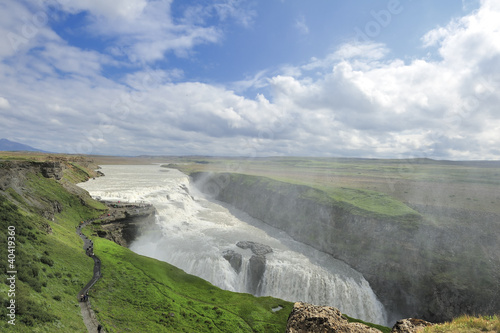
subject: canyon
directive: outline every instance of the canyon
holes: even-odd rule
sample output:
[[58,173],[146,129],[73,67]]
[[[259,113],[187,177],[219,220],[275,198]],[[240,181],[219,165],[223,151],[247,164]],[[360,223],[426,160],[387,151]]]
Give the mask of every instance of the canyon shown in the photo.
[[[390,315],[389,321],[409,317],[421,318],[434,322],[444,321],[463,313],[494,313],[499,307],[500,277],[498,251],[498,236],[493,231],[497,227],[498,215],[485,213],[477,215],[476,225],[444,227],[417,212],[399,216],[387,216],[363,211],[344,202],[336,201],[320,190],[308,186],[286,183],[263,177],[230,173],[194,172],[191,177],[196,186],[213,198],[227,203],[272,226],[284,231],[294,239],[317,249],[345,262],[364,275]],[[468,213],[444,209],[439,214],[457,214],[462,217]]]

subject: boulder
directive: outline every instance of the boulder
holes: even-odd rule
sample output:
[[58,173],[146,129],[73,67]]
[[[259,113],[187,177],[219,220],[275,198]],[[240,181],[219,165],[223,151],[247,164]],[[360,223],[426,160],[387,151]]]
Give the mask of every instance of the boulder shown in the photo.
[[318,306],[300,302],[296,302],[289,317],[286,330],[286,333],[366,333],[380,333],[380,331],[360,323],[349,323],[339,310],[335,308],[326,306]]
[[433,324],[424,320],[420,319],[409,318],[407,319],[403,319],[396,322],[391,331],[391,333],[412,333],[423,332],[424,328],[430,326],[434,325]]

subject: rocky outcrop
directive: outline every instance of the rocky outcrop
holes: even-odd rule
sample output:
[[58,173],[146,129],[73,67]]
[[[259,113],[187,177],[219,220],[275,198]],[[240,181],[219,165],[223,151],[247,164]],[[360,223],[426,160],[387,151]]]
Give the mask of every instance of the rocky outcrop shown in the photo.
[[[286,333],[353,333],[380,333],[380,330],[361,323],[351,322],[336,308],[327,306],[319,306],[301,302],[296,302],[288,320]],[[414,333],[423,332],[424,328],[434,325],[432,323],[419,319],[409,318],[400,320],[393,326],[391,333]]]
[[152,205],[144,204],[139,205],[126,203],[104,202],[108,207],[108,212],[102,216],[99,220],[94,223],[98,225],[97,232],[98,236],[113,241],[121,246],[128,247],[138,236],[144,232],[154,232],[159,230],[155,222],[156,209]]
[[344,202],[336,201],[320,190],[305,186],[286,183],[260,177],[236,174],[218,174],[196,173],[191,176],[196,186],[217,200],[223,201],[276,228],[281,229],[296,240],[309,245],[347,263],[352,267],[362,273],[388,311],[392,322],[404,317],[418,317],[434,322],[449,320],[464,313],[476,313],[495,314],[500,307],[500,269],[500,261],[497,250],[499,242],[498,234],[481,232],[473,223],[461,224],[460,229],[448,224],[445,229],[416,213],[407,215],[391,216],[367,212]]
[[[273,251],[271,247],[267,245],[251,241],[240,241],[235,244],[238,247],[245,250],[250,249],[253,254],[249,260],[246,272],[247,276],[246,277],[247,288],[248,292],[254,295],[260,295],[261,293],[262,282],[266,268],[266,254],[272,253]],[[231,265],[234,270],[239,274],[241,271],[243,260],[243,255],[233,250],[223,250],[223,256]]]
[[412,333],[423,332],[424,328],[427,327],[432,326],[433,324],[429,322],[419,319],[409,318],[407,319],[403,319],[396,322],[391,331],[391,333]]
[[300,302],[296,302],[292,311],[289,317],[286,330],[286,333],[380,333],[380,331],[360,323],[350,323],[347,318],[343,316],[341,312],[336,308],[324,306],[317,306]]
[[46,178],[52,178],[57,180],[61,180],[63,176],[63,173],[65,166],[63,163],[57,162],[43,162],[41,163],[40,164],[40,168],[42,175]]

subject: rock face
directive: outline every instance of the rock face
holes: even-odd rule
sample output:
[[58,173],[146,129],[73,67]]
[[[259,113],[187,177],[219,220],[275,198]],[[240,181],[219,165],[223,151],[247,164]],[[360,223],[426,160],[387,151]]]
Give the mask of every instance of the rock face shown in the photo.
[[393,327],[391,331],[391,333],[413,333],[422,332],[425,327],[432,326],[433,324],[429,322],[419,319],[410,318],[408,319],[403,319],[398,321]]
[[97,231],[100,237],[109,239],[122,246],[128,247],[132,241],[136,239],[143,231],[154,232],[157,228],[155,221],[156,209],[151,205],[136,205],[124,203],[105,202],[109,209],[108,213],[101,217],[100,225],[101,229]]
[[56,162],[44,162],[40,164],[40,166],[42,174],[45,178],[52,178],[58,180],[62,179],[63,175],[64,168],[62,163]]
[[[500,267],[500,240],[495,233],[486,234],[473,223],[461,223],[460,227],[455,228],[451,225],[440,227],[417,213],[394,217],[367,212],[363,213],[346,203],[333,200],[324,192],[307,186],[284,183],[261,177],[236,174],[220,174],[196,173],[191,175],[195,186],[216,199],[227,203],[268,224],[284,231],[296,240],[311,246],[347,263],[363,275],[389,313],[389,320],[394,322],[400,318],[411,317],[423,318],[433,322],[446,321],[464,313],[496,314],[500,308],[500,300],[497,296],[500,292],[500,270],[494,267]],[[491,223],[498,223],[500,217],[480,219],[481,223],[489,223],[488,230],[494,230]]]
[[380,333],[380,331],[378,330],[359,323],[349,323],[347,319],[342,314],[338,309],[332,307],[311,305],[306,303],[299,302],[294,304],[294,307],[289,317],[286,330],[286,333],[370,333]]

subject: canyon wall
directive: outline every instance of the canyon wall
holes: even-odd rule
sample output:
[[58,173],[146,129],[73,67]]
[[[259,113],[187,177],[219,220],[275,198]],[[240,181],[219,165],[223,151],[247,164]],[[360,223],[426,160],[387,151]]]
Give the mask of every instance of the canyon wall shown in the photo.
[[[465,227],[442,226],[418,213],[395,216],[384,215],[366,211],[342,201],[336,201],[323,191],[311,187],[280,182],[263,177],[227,173],[213,174],[199,172],[191,175],[193,182],[200,190],[216,199],[227,203],[270,225],[286,232],[296,240],[309,245],[347,263],[363,274],[394,320],[406,317],[423,318],[432,322],[448,320],[464,313],[492,314],[500,310],[500,264],[498,235],[487,231],[497,226],[495,218]],[[485,227],[480,232],[475,229]]]

